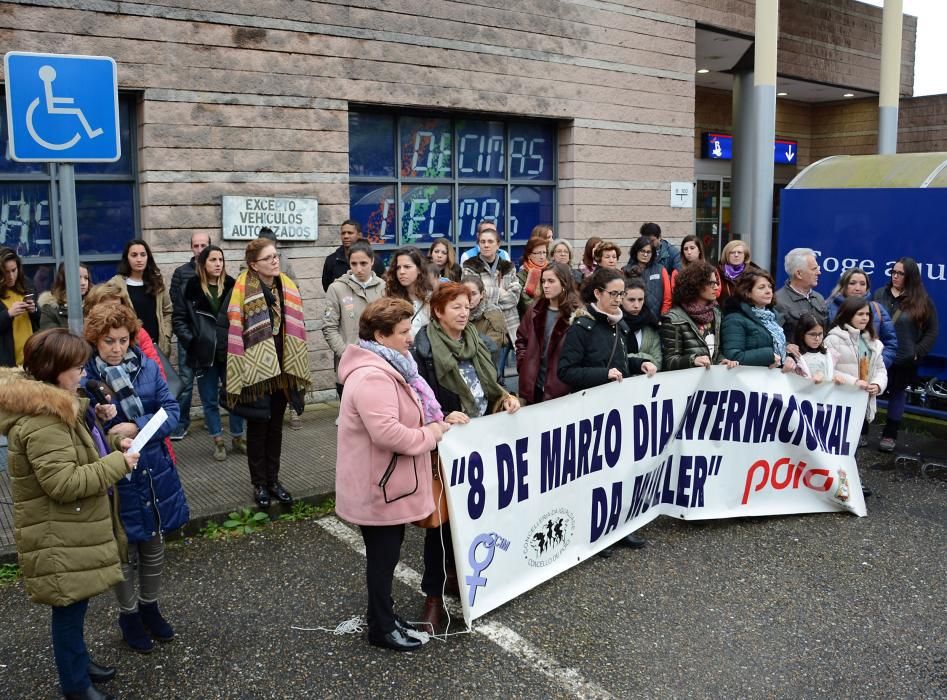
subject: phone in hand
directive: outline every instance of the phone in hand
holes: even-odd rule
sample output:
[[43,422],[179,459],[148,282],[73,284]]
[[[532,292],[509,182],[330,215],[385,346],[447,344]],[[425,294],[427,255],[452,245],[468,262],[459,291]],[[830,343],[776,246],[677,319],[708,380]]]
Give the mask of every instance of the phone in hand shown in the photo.
[[35,304],[35,297],[33,293],[28,293],[24,295],[23,302],[31,306]]

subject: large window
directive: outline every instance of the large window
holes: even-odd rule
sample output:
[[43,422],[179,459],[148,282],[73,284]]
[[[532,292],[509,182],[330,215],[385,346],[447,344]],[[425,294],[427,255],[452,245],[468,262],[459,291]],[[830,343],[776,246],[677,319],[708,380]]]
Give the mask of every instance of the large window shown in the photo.
[[372,243],[385,246],[416,245],[426,248],[434,239],[444,237],[463,248],[474,245],[477,222],[486,219],[495,220],[507,246],[524,244],[534,226],[543,222],[555,225],[556,197],[556,126],[549,121],[506,121],[438,116],[399,115],[368,111],[351,111],[349,117],[350,217],[361,222],[364,234]]
[[[113,275],[124,244],[139,235],[134,130],[134,98],[122,95],[119,100],[122,159],[113,163],[84,163],[75,165],[77,220],[80,259],[90,265],[94,283],[103,281]],[[40,293],[50,287],[56,267],[62,259],[61,238],[54,233],[58,230],[58,185],[54,167],[41,163],[16,163],[8,155],[5,105],[0,100],[0,245],[16,250],[23,260],[26,272]]]

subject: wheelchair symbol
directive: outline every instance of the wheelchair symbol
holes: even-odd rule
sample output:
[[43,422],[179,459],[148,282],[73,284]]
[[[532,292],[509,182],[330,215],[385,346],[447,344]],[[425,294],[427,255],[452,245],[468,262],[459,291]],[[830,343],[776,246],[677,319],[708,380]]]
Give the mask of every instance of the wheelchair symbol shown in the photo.
[[[38,72],[39,77],[44,84],[45,102],[46,112],[51,115],[73,115],[78,118],[86,134],[90,139],[95,138],[103,133],[102,128],[92,129],[81,109],[76,107],[61,107],[57,105],[71,105],[75,102],[74,98],[54,96],[52,84],[56,77],[56,71],[52,66],[46,65],[40,68]],[[77,132],[67,141],[63,143],[51,143],[40,137],[33,125],[33,116],[36,109],[40,104],[41,98],[37,96],[31,103],[26,112],[26,123],[29,133],[36,143],[49,150],[57,151],[71,148],[82,138],[82,134]]]

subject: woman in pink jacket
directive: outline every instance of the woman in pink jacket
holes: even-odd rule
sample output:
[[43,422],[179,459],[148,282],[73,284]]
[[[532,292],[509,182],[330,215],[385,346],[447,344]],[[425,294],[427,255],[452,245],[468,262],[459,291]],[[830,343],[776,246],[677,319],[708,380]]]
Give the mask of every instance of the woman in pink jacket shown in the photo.
[[339,361],[339,379],[345,387],[339,415],[336,473],[336,512],[342,518],[360,526],[366,550],[366,575],[368,591],[368,641],[373,645],[400,651],[419,649],[422,643],[408,632],[415,629],[394,613],[392,594],[393,574],[399,558],[406,524],[421,519],[433,512],[431,452],[449,427],[429,385],[418,374],[417,367],[408,350],[412,341],[411,322],[414,310],[410,302],[386,296],[367,305],[359,321],[359,344],[347,346]]

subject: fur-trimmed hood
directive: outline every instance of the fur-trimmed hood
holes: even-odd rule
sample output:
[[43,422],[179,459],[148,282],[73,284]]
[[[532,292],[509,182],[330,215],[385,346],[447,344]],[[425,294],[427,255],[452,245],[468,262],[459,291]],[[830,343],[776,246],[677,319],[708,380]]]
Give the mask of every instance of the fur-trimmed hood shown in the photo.
[[53,385],[28,378],[22,368],[0,368],[0,434],[7,434],[15,423],[24,416],[36,416],[45,415],[57,417],[70,426],[76,426],[81,408],[79,397]]

